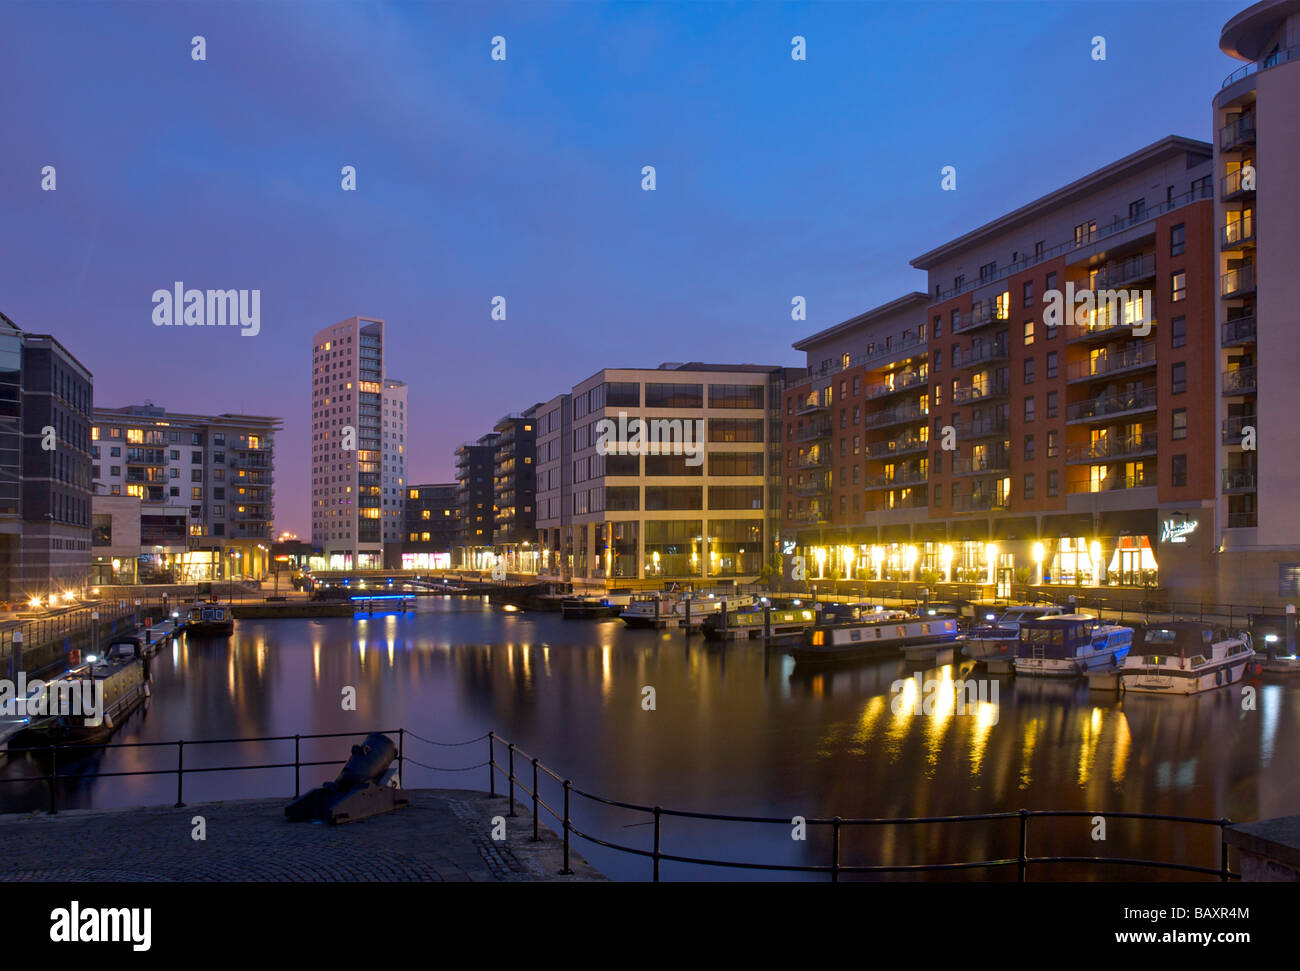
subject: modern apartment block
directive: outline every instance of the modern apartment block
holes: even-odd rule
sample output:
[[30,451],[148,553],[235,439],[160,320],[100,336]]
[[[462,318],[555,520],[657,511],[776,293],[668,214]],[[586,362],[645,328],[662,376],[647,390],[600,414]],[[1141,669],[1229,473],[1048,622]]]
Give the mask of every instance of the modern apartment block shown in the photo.
[[8,602],[81,591],[90,583],[91,517],[91,416],[93,392],[93,375],[52,336],[25,332],[9,319],[0,314],[0,599]]
[[[1163,586],[1186,593],[1208,591],[1216,574],[1207,520],[1213,512],[1214,403],[1203,391],[1214,383],[1215,240],[1211,145],[1170,136],[911,261],[928,275],[927,294],[914,293],[799,342],[813,376],[785,393],[786,549],[806,553],[812,576],[917,578],[921,571],[996,584],[1006,594],[1015,578],[1084,585]],[[1094,302],[1063,306],[1069,296],[1091,294]]]
[[[384,437],[384,415],[384,320],[354,316],[318,332],[313,339],[312,458],[312,545],[323,549],[315,568],[343,569],[384,567],[384,467],[385,443],[395,441]],[[400,411],[405,412],[404,395],[396,397],[397,388],[389,388],[390,401],[403,403]],[[387,517],[397,523],[402,517]]]
[[[172,412],[147,401],[143,405],[94,409],[93,439],[96,544],[93,577],[96,584],[147,582],[169,576],[179,582],[245,576],[259,578],[268,572],[274,520],[274,440],[283,420],[274,417],[234,414],[207,415]],[[129,561],[118,552],[122,504],[101,501],[107,497],[133,497],[139,501],[139,550],[136,564]]]
[[457,545],[453,557],[453,564],[460,568],[482,570],[490,567],[494,562],[493,550],[495,470],[498,433],[492,431],[474,442],[463,442],[456,450],[457,503],[460,515]]
[[768,403],[786,372],[778,367],[693,363],[661,365],[658,369],[604,369],[537,409],[538,531],[542,571],[565,579],[626,587],[675,582],[753,581],[776,548],[768,527],[766,501],[772,427]]
[[1217,360],[1215,390],[1219,436],[1206,446],[1217,453],[1217,505],[1214,541],[1220,549],[1218,579],[1220,597],[1254,603],[1264,594],[1294,601],[1300,597],[1300,491],[1296,488],[1300,430],[1297,414],[1296,376],[1300,373],[1300,342],[1296,341],[1294,287],[1300,250],[1300,1],[1273,0],[1250,7],[1223,26],[1220,49],[1247,64],[1229,75],[1213,102],[1215,200]]
[[492,544],[496,555],[501,557],[508,572],[537,573],[539,557],[536,545],[536,406],[522,413],[503,416],[493,427],[497,437],[494,459],[494,511]]
[[452,483],[414,485],[407,487],[404,507],[406,536],[402,549],[400,566],[404,569],[445,569],[451,567],[451,554],[458,542],[459,520],[458,484]]
[[383,383],[381,442],[381,517],[386,566],[393,568],[400,564],[405,537],[406,457],[406,435],[408,404],[408,388],[405,382],[386,378]]

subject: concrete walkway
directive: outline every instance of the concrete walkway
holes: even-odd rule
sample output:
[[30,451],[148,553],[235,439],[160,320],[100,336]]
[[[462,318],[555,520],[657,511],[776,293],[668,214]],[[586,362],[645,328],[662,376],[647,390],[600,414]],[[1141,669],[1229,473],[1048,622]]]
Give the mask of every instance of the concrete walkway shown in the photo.
[[[287,821],[282,812],[289,799],[234,801],[191,805],[181,809],[154,807],[118,810],[73,810],[56,814],[0,815],[0,881],[473,881],[601,881],[607,879],[574,853],[570,854],[573,876],[561,876],[562,840],[542,825],[539,842],[532,842],[532,817],[524,803],[516,803],[516,817],[506,817],[506,840],[492,840],[493,817],[507,815],[507,798],[466,790],[408,790],[410,807],[345,825]],[[192,838],[196,815],[205,819],[206,841]]]

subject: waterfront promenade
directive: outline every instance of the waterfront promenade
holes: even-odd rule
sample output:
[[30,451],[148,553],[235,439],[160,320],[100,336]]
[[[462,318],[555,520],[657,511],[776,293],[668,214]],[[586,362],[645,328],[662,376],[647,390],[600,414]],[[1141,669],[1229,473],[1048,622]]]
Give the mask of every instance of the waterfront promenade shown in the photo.
[[[414,789],[410,807],[341,826],[309,822],[289,823],[283,814],[288,798],[228,801],[185,806],[0,815],[0,844],[5,847],[0,867],[0,881],[278,881],[587,882],[607,879],[575,853],[571,853],[572,875],[560,875],[563,841],[543,825],[539,828],[540,840],[532,842],[532,817],[526,804],[517,801],[515,817],[506,817],[506,840],[492,840],[493,817],[507,816],[508,800],[476,791]],[[198,816],[204,817],[206,840],[192,838]]]

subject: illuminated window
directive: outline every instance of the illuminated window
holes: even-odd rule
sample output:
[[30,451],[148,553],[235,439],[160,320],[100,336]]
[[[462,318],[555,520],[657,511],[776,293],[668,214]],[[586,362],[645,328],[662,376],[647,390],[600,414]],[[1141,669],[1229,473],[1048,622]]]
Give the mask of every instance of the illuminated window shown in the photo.
[[139,484],[127,484],[127,495],[142,498],[144,495],[143,486]]
[[1009,291],[1005,291],[996,297],[996,318],[1002,320],[1008,319],[1009,315],[1010,301],[1010,295]]
[[143,430],[136,428],[128,429],[126,439],[129,444],[142,444],[144,439]]

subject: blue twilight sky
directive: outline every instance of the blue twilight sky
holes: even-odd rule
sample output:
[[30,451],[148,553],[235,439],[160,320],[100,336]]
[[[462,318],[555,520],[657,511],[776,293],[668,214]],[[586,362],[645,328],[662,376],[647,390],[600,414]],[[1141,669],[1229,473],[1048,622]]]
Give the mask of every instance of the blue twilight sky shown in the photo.
[[[925,284],[908,259],[1169,133],[1209,139],[1212,95],[1236,64],[1216,49],[1219,29],[1245,2],[655,4],[99,3],[0,1],[0,309],[27,330],[53,333],[95,373],[96,405],[116,407],[149,399],[174,411],[271,413],[286,419],[277,447],[277,526],[309,533],[311,335],[354,313],[387,319],[389,375],[410,382],[409,480],[450,480],[454,445],[488,430],[495,418],[561,392],[600,368],[692,360],[800,364],[790,342]],[[261,335],[250,338],[228,329],[154,328],[150,294],[181,280],[190,288],[261,289]],[[941,166],[958,167],[958,192],[939,191]],[[341,166],[357,166],[358,192],[340,190]],[[809,320],[790,320],[793,295],[807,297]],[[657,166],[657,191],[641,190],[641,166]],[[507,297],[508,320],[489,319],[494,295]],[[790,59],[793,35],[807,37],[807,61]],[[44,165],[56,166],[57,191],[39,189]],[[1107,61],[1092,61],[1090,38],[1106,37]],[[492,36],[506,37],[506,61],[489,58]],[[206,37],[207,61],[191,60],[193,35]]]

